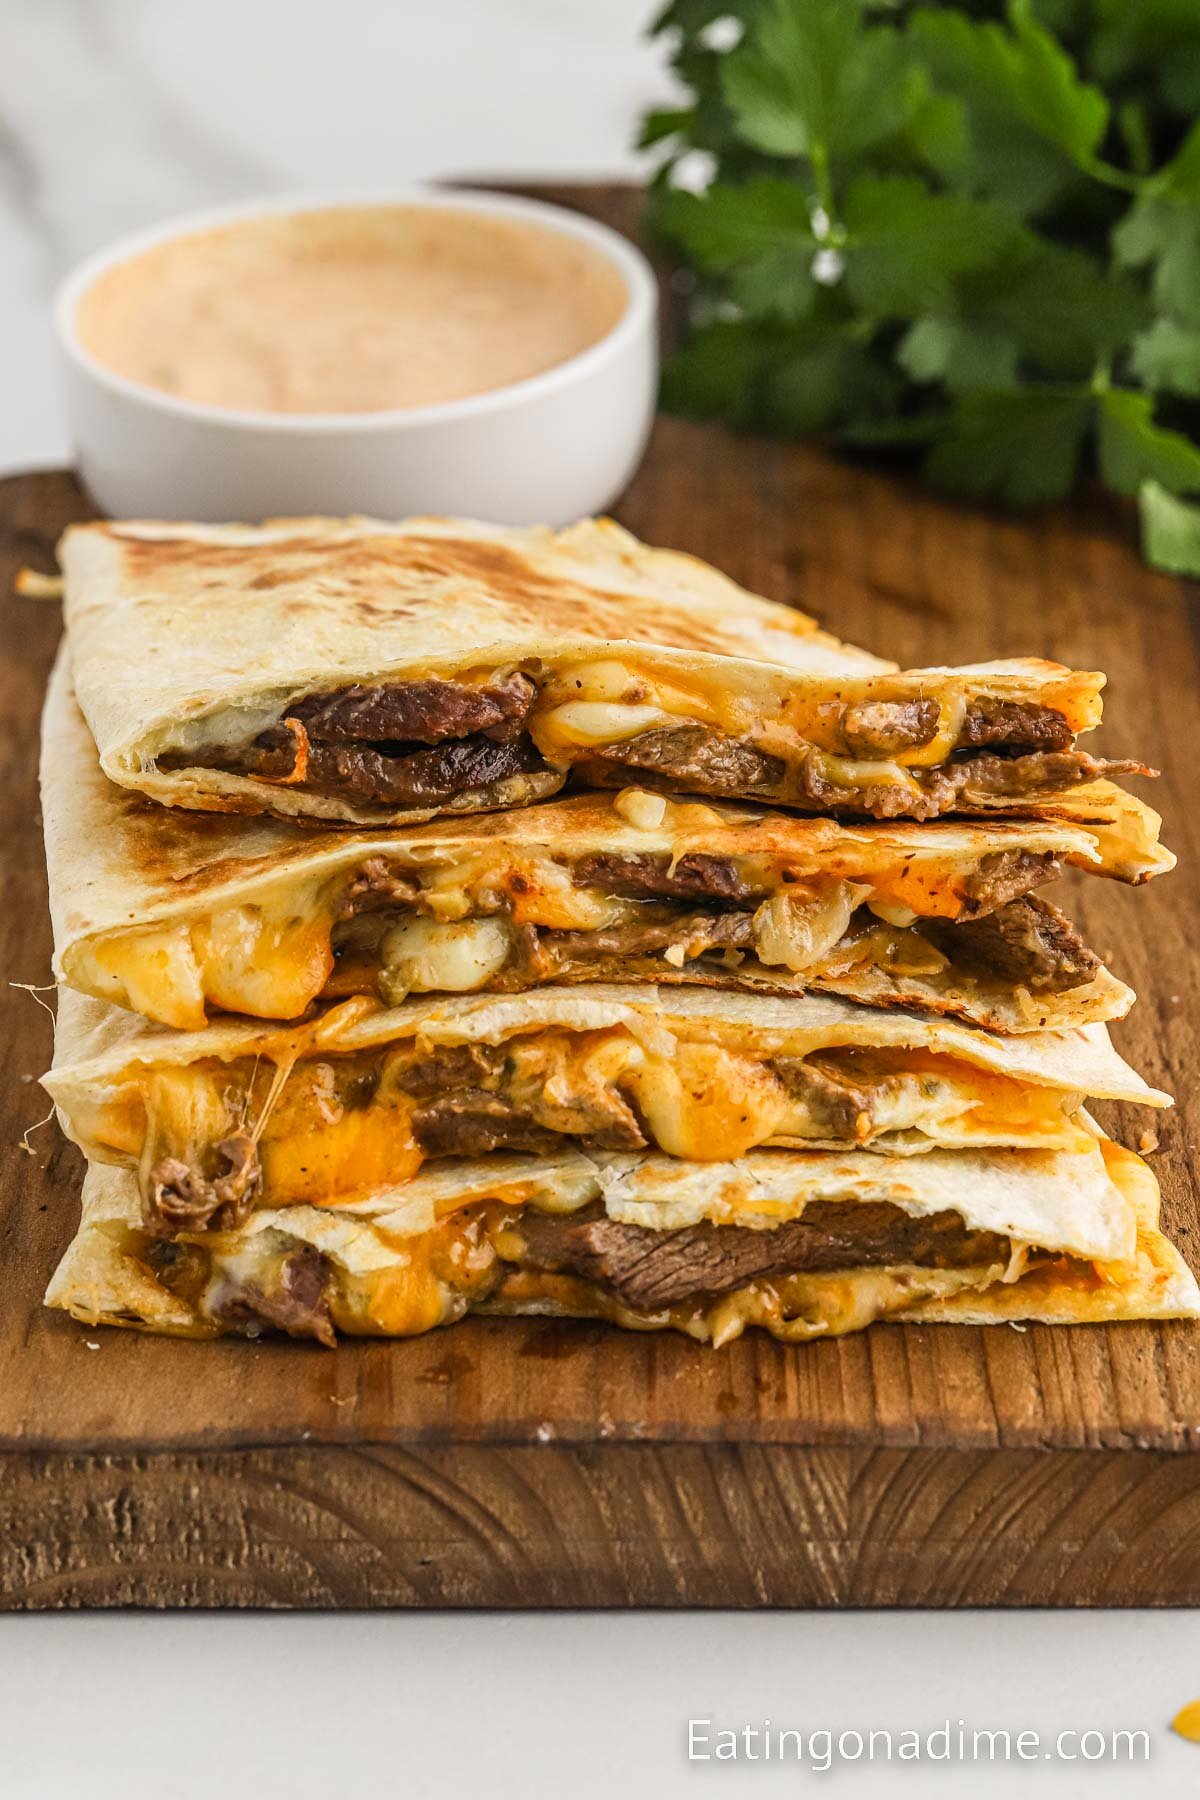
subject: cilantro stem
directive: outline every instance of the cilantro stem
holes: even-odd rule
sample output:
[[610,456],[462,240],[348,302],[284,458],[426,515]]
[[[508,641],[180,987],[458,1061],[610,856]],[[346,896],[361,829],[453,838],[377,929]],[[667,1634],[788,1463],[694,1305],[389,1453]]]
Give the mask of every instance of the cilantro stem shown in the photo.
[[809,155],[816,192],[815,196],[820,226],[816,235],[823,244],[831,240],[834,217],[834,205],[828,145],[820,140],[815,140],[809,147]]
[[1145,184],[1144,178],[1131,171],[1123,170],[1098,158],[1093,157],[1082,160],[1079,165],[1083,172],[1101,184],[1125,193],[1136,195],[1141,193]]

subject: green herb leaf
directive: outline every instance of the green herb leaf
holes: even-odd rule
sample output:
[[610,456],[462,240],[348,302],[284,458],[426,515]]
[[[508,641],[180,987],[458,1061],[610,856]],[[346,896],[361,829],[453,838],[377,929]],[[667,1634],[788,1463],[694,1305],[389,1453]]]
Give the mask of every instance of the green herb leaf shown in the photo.
[[721,417],[742,425],[752,422],[759,378],[769,369],[777,349],[775,336],[758,322],[717,320],[698,328],[664,364],[661,402],[667,411],[687,417]]
[[694,130],[696,121],[696,108],[686,108],[653,110],[644,116],[635,144],[636,149],[647,149]]
[[1096,259],[1080,250],[1060,246],[1024,231],[1008,255],[977,277],[969,276],[959,286],[959,308],[964,318],[979,329],[1010,334],[1038,372],[1048,376],[1085,378],[1097,362],[1109,357],[1149,321],[1149,309],[1136,283],[1128,276],[1107,273]]
[[846,288],[855,303],[878,317],[909,317],[951,306],[956,277],[994,262],[1014,241],[1018,233],[1010,215],[998,205],[969,198],[933,194],[917,178],[861,176],[850,189],[845,203],[846,245]]
[[964,395],[949,418],[945,434],[925,461],[926,474],[939,485],[977,495],[992,495],[1018,505],[1064,497],[1073,483],[1091,412],[1090,396],[1076,389],[1028,388],[1001,392]]
[[845,327],[830,327],[796,339],[790,352],[780,357],[761,393],[758,418],[770,430],[799,435],[830,430],[852,415],[868,416],[894,407],[899,385],[894,375]]
[[739,186],[713,186],[703,196],[672,190],[663,196],[658,215],[663,230],[690,251],[699,267],[720,272],[777,252],[799,253],[811,261],[815,246],[807,198],[797,183],[767,177]]
[[1183,575],[1200,576],[1200,506],[1180,500],[1159,483],[1149,480],[1142,488],[1139,496],[1143,552],[1147,561],[1158,568]]
[[806,196],[797,184],[779,179],[762,178],[740,187],[715,186],[702,197],[672,190],[663,196],[658,215],[663,232],[686,247],[700,270],[729,275],[729,294],[740,308],[761,318],[801,319],[811,311],[816,293],[812,269],[816,249]]
[[1200,490],[1200,449],[1180,433],[1158,425],[1153,418],[1153,399],[1148,395],[1125,389],[1109,389],[1100,394],[1098,410],[1098,442],[1100,469],[1106,484],[1119,492],[1134,494],[1150,479],[1173,491]]
[[1019,349],[1014,339],[1001,331],[979,329],[961,320],[927,317],[914,324],[897,347],[897,361],[915,382],[943,382],[954,393],[1007,388],[1016,383]]
[[772,155],[817,158],[858,153],[903,129],[927,89],[922,71],[908,55],[900,37],[890,26],[863,27],[858,0],[775,0],[754,31],[724,61],[724,92],[744,139],[757,148]]
[[913,17],[907,36],[927,62],[938,87],[959,95],[967,105],[971,122],[973,175],[978,186],[1026,212],[1035,213],[1055,198],[1071,178],[1071,168],[1089,169],[1108,125],[1109,107],[1103,92],[1082,80],[1065,50],[1031,15],[1027,4],[1012,0],[1009,29],[997,23],[977,23],[952,9],[920,10]]
[[[686,301],[693,330],[663,374],[667,406],[761,430],[825,434],[855,446],[907,447],[943,485],[1016,503],[1064,495],[1085,460],[1113,490],[1140,493],[1147,553],[1176,567],[1200,562],[1200,0],[669,0],[656,22],[684,97],[646,119],[642,141],[658,152],[650,192],[652,219],[696,274]],[[670,171],[692,149],[713,157],[716,178],[704,197],[673,191]],[[1170,425],[1156,417],[1157,396],[1171,399]]]
[[1132,370],[1147,388],[1156,391],[1167,391],[1194,398],[1200,398],[1200,330],[1186,327],[1167,317],[1159,317],[1150,328],[1135,339],[1131,359]]

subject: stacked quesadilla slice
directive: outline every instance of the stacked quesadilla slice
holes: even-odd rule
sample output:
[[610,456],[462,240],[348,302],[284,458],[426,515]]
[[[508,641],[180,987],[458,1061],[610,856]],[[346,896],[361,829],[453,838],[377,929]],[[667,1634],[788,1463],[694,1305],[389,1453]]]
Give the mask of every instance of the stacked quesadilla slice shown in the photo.
[[419,519],[397,527],[372,521],[295,520],[257,529],[140,524],[75,526],[61,546],[77,693],[108,777],[171,805],[379,825],[527,805],[574,783],[601,789],[637,784],[666,792],[761,800],[812,813],[922,819],[948,814],[1037,813],[1043,797],[1144,765],[1093,759],[1075,741],[1099,722],[1103,676],[1033,659],[905,672],[824,634],[806,617],[750,595],[688,557],[648,550],[611,523],[586,523],[564,533],[506,531],[455,520]]
[[76,527],[63,543],[68,638],[45,709],[43,803],[61,1005],[50,1088],[65,1128],[89,1156],[83,1222],[47,1297],[80,1317],[179,1333],[410,1334],[473,1312],[581,1315],[723,1342],[754,1323],[787,1340],[854,1330],[876,1318],[1069,1321],[1200,1312],[1195,1282],[1157,1229],[1157,1187],[1147,1167],[1093,1123],[1089,1101],[1169,1105],[1115,1054],[1105,1030],[1134,998],[1047,895],[1067,867],[1136,885],[1173,866],[1154,813],[1111,779],[1143,765],[1093,760],[1074,741],[1098,722],[1101,677],[1033,661],[902,673],[694,562],[593,522],[556,535],[460,523],[297,520],[262,528],[133,525]]

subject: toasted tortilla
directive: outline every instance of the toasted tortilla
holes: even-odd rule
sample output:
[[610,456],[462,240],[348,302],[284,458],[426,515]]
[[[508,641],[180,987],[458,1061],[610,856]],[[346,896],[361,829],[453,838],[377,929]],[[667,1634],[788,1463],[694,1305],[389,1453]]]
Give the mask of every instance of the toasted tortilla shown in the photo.
[[389,1009],[354,999],[291,1028],[221,1018],[195,1034],[154,1030],[136,1017],[67,991],[61,997],[54,1066],[45,1080],[67,1132],[91,1158],[136,1169],[147,1223],[164,1237],[240,1225],[253,1209],[305,1204],[343,1208],[415,1180],[430,1163],[510,1150],[536,1151],[552,1161],[570,1147],[643,1155],[648,1147],[697,1165],[686,1192],[690,1205],[727,1161],[766,1146],[918,1157],[952,1149],[1087,1150],[1092,1128],[1079,1109],[1085,1096],[1168,1106],[1113,1050],[1104,1027],[1004,1038],[941,1018],[863,1008],[829,996],[787,998],[598,984],[511,996],[420,999]]
[[[254,1214],[241,1231],[165,1246],[142,1229],[135,1181],[127,1171],[92,1164],[84,1183],[82,1224],[50,1284],[46,1300],[91,1326],[107,1323],[190,1337],[280,1329],[332,1343],[335,1333],[406,1336],[454,1321],[469,1311],[599,1318],[636,1330],[671,1328],[720,1345],[756,1324],[786,1342],[840,1334],[884,1318],[992,1323],[1029,1318],[1055,1323],[1200,1316],[1200,1292],[1186,1265],[1158,1230],[1158,1190],[1151,1172],[1135,1156],[1104,1140],[1081,1153],[933,1153],[917,1160],[761,1151],[737,1164],[715,1165],[700,1196],[692,1172],[667,1158],[504,1158],[439,1170],[407,1185],[402,1203],[328,1212],[307,1206]],[[900,1264],[778,1276],[652,1311],[630,1308],[604,1281],[522,1265],[522,1218],[530,1213],[574,1216],[587,1207],[618,1223],[670,1235],[687,1228],[681,1217],[770,1233],[815,1206],[891,1208],[917,1221],[956,1212],[971,1231],[993,1234],[1008,1254],[990,1259],[989,1238],[976,1240],[984,1259],[946,1268]],[[448,1243],[469,1249],[454,1262],[445,1257]]]
[[[848,823],[716,803],[681,802],[639,792],[581,794],[509,813],[381,831],[315,831],[291,822],[162,809],[102,775],[62,657],[52,675],[43,724],[42,801],[58,980],[174,1028],[197,1029],[219,1009],[266,1018],[297,1018],[323,993],[427,991],[455,983],[517,990],[543,981],[648,980],[780,993],[827,991],[874,1005],[905,1006],[959,1016],[998,1030],[1063,1029],[1123,1014],[1133,995],[1106,971],[1057,991],[1017,993],[1020,983],[956,964],[952,946],[936,950],[906,919],[965,919],[990,909],[986,891],[999,866],[1029,866],[1028,882],[1040,885],[1065,863],[1126,880],[1142,880],[1175,861],[1157,842],[1157,816],[1112,785],[1061,798],[1083,820]],[[651,907],[602,876],[582,879],[596,859],[650,859],[672,871],[721,862],[750,897],[738,903],[755,916],[754,947],[732,956],[695,931],[695,920],[732,904],[702,891]],[[759,909],[771,894],[837,911],[852,888],[855,946],[836,933],[824,951],[773,943]],[[591,931],[665,914],[679,920],[675,937],[688,946],[675,963],[670,931],[656,947],[559,955],[563,931]],[[381,870],[419,891],[383,910],[370,895],[369,937],[347,919],[366,871]],[[455,976],[443,944],[462,946],[461,920],[477,917],[500,944],[499,958]],[[389,959],[397,940],[384,928],[419,917],[430,922],[424,949]],[[521,928],[535,929],[540,954],[522,956]],[[450,921],[439,942],[433,921]]]
[[[809,811],[925,818],[947,810],[1041,817],[1043,794],[1104,773],[1070,745],[1099,722],[1103,676],[1033,659],[903,672],[820,631],[810,618],[747,593],[694,559],[645,547],[608,521],[585,522],[557,535],[439,518],[404,521],[293,519],[258,528],[134,522],[72,526],[60,545],[76,690],[108,777],[170,805],[378,825],[527,804],[556,792],[570,773],[589,786],[624,786],[633,776],[665,791],[759,798]],[[964,744],[1001,749],[996,753],[950,762]],[[1051,733],[1012,718],[1032,708]],[[457,684],[453,717],[445,716],[446,683]],[[400,711],[397,693],[425,683]]]

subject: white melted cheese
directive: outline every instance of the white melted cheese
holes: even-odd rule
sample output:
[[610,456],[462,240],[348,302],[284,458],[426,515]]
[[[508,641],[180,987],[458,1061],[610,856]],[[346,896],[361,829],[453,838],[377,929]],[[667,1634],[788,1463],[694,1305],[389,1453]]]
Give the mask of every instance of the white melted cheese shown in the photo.
[[510,928],[503,919],[490,917],[453,923],[413,914],[388,931],[383,948],[385,975],[381,982],[387,999],[395,1005],[409,992],[445,991],[459,994],[483,987],[503,966],[511,947]]

